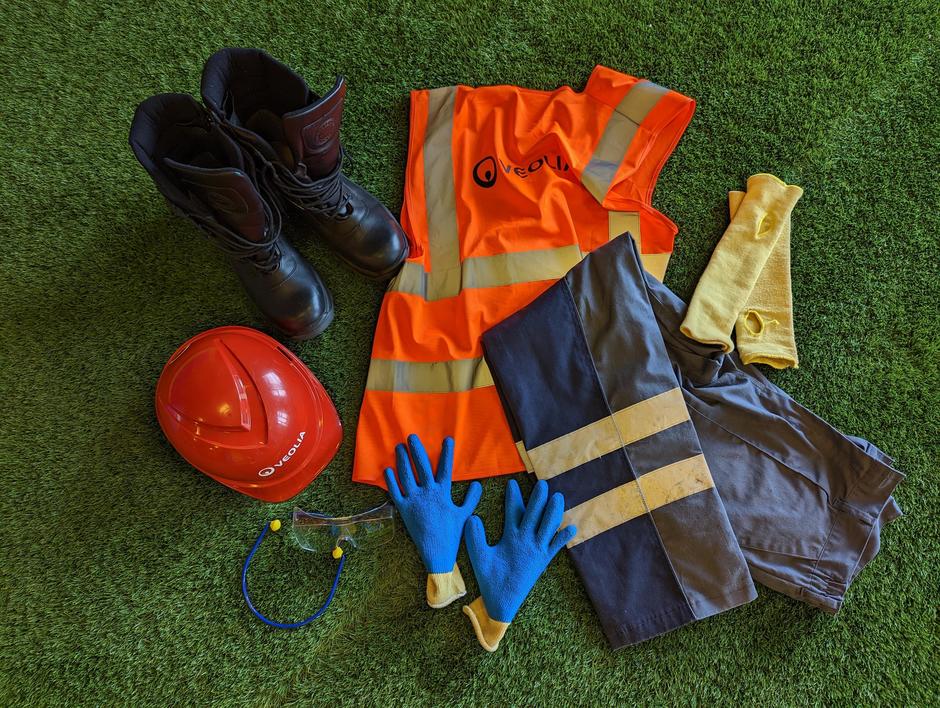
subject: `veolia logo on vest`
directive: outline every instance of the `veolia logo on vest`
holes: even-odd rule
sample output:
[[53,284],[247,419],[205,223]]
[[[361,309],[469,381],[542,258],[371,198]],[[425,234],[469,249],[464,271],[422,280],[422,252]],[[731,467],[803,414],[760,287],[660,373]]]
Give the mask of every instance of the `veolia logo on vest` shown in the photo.
[[472,172],[473,179],[477,185],[483,188],[489,188],[494,186],[500,173],[525,179],[540,171],[544,167],[559,173],[569,171],[569,165],[560,154],[549,155],[547,154],[533,160],[524,166],[508,163],[491,155],[485,156],[474,165]]

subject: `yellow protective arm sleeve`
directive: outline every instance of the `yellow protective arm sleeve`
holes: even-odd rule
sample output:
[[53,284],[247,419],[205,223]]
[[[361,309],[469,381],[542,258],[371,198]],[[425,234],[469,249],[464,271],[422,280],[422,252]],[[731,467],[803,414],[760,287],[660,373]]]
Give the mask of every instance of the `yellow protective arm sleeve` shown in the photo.
[[[680,330],[687,336],[700,342],[721,346],[726,353],[734,349],[730,335],[740,317],[745,316],[742,326],[755,326],[754,315],[747,316],[746,308],[749,298],[781,236],[788,229],[790,213],[802,194],[802,189],[793,185],[788,185],[772,175],[758,174],[749,178],[747,191],[727,229],[713,252],[711,259],[697,286]],[[769,312],[766,317],[761,315],[764,325],[754,331],[762,331],[773,317]]]
[[480,645],[489,652],[495,652],[510,623],[497,621],[490,618],[486,610],[482,597],[479,597],[470,604],[463,607],[463,611],[470,619]]
[[[760,363],[779,369],[798,368],[799,362],[795,337],[790,262],[790,242],[791,238],[790,217],[788,213],[782,231],[735,325],[737,347],[744,364]],[[733,191],[729,193],[729,211],[732,220],[745,195],[745,192]]]
[[437,609],[445,607],[466,594],[466,589],[464,580],[456,562],[453,569],[446,573],[433,573],[428,575],[426,589],[427,601],[430,607]]

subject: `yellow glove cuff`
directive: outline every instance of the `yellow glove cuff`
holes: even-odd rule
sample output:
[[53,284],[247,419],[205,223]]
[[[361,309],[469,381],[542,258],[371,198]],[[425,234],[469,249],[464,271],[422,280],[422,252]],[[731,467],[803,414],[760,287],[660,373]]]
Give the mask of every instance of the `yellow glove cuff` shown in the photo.
[[455,562],[453,569],[446,573],[433,573],[428,575],[426,589],[427,601],[430,607],[437,609],[445,607],[466,594],[466,587],[458,566]]
[[463,606],[463,611],[470,619],[480,645],[489,652],[495,652],[510,623],[497,621],[490,618],[486,610],[482,597],[475,599],[470,605]]

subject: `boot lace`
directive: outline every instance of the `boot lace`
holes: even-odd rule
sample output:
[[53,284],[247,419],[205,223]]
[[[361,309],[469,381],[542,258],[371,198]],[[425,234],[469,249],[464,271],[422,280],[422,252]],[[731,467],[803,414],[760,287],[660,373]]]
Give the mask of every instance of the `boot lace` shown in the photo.
[[350,202],[351,196],[342,173],[343,162],[349,159],[341,147],[340,157],[335,168],[324,177],[309,181],[300,179],[285,168],[279,169],[269,163],[270,171],[270,179],[277,191],[298,208],[321,215],[327,218],[343,220],[349,217],[353,211]]
[[280,212],[277,208],[272,209],[268,198],[264,194],[263,207],[266,226],[263,239],[259,241],[248,239],[227,227],[212,217],[191,213],[185,214],[205,233],[212,238],[218,247],[230,257],[251,260],[258,269],[266,273],[270,273],[277,269],[281,255],[277,244],[282,224]]
[[[282,219],[277,200],[263,173],[259,174],[254,160],[245,160],[245,170],[262,196],[262,207],[266,225],[263,237],[260,241],[249,239],[232,230],[211,216],[195,213],[169,201],[171,206],[183,216],[190,219],[224,252],[232,258],[251,260],[256,268],[265,273],[273,272],[279,265],[281,253],[277,243],[282,229]],[[215,116],[210,110],[205,113],[205,127],[214,125],[218,126],[238,140],[224,124],[220,124]]]

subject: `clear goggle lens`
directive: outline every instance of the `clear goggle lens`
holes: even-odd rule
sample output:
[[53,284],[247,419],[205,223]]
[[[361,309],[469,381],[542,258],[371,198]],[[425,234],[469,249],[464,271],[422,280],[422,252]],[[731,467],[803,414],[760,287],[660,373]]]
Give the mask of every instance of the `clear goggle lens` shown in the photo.
[[307,512],[295,506],[292,516],[292,533],[297,543],[305,550],[316,552],[328,553],[338,546],[346,550],[350,547],[358,549],[368,549],[385,544],[393,538],[395,533],[394,507],[389,501],[382,505],[371,510],[347,517],[331,517],[321,514]]

